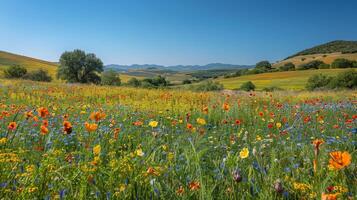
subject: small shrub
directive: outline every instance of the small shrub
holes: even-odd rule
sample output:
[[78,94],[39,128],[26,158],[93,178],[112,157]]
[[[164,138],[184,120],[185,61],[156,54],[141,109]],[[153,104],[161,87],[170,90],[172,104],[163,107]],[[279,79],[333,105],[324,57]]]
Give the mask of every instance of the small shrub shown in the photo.
[[330,67],[330,65],[328,64],[322,63],[324,64],[321,64],[317,67],[320,69],[329,69]]
[[140,80],[137,80],[139,79],[132,77],[134,78],[129,79],[127,85],[135,87],[139,87],[141,84]]
[[243,83],[240,87],[241,90],[248,91],[254,91],[255,89],[255,85],[250,81]]
[[13,65],[15,66],[8,67],[8,68],[4,70],[4,74],[5,78],[22,78],[27,72],[26,68],[23,67],[18,65]]
[[352,69],[347,71],[339,73],[330,83],[329,86],[331,88],[346,88],[350,89],[357,88],[357,71]]
[[303,70],[314,69],[318,69],[319,66],[326,63],[323,62],[318,60],[315,60],[301,65],[298,67],[298,70]]
[[191,80],[187,79],[186,79],[182,81],[182,84],[191,84],[193,82]]
[[353,61],[351,61],[347,59],[341,58],[337,58],[339,59],[336,59],[332,62],[331,67],[334,68],[349,68],[353,67]]
[[311,91],[319,88],[323,88],[327,87],[332,79],[332,77],[330,77],[320,74],[316,75],[314,75],[309,78],[305,87],[306,87],[306,89]]
[[289,62],[287,63],[286,63],[282,66],[279,67],[279,70],[282,71],[294,71],[295,69],[295,65],[293,63]]
[[223,89],[223,85],[217,82],[215,82],[208,80],[210,81],[205,81],[197,85],[191,87],[192,90],[199,91],[218,91]]
[[269,86],[271,87],[266,87],[261,90],[268,92],[278,91],[282,91],[284,89],[274,86]]
[[52,77],[50,76],[46,70],[41,69],[34,71],[30,72],[23,76],[24,79],[28,79],[34,81],[46,82],[50,82],[52,81]]
[[121,84],[121,80],[119,76],[119,73],[118,73],[113,70],[108,70],[110,71],[106,71],[102,73],[101,78],[101,84],[103,85],[107,85],[120,86]]

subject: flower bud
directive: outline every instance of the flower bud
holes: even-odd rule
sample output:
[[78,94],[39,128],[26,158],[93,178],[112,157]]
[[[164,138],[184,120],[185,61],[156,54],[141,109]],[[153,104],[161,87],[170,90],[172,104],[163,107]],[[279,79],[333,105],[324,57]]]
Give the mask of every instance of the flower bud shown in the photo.
[[232,174],[233,178],[234,181],[238,183],[242,181],[242,178],[240,170],[234,170]]
[[274,184],[274,188],[277,193],[282,193],[284,191],[283,186],[280,179],[277,179]]

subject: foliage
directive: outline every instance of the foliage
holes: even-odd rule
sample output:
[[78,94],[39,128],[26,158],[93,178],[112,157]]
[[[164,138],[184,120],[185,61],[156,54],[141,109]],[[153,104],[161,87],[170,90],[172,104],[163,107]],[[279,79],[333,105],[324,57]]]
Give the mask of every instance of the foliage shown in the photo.
[[272,66],[269,61],[261,61],[257,63],[255,67],[256,69],[265,70],[263,71],[268,71],[272,69]]
[[337,88],[346,89],[352,89],[357,88],[357,71],[352,69],[347,71],[339,73],[336,77],[332,77],[323,75],[322,74],[318,75],[315,75],[309,78],[307,83],[306,85],[306,89],[310,90],[319,89],[333,89]]
[[213,69],[211,70],[200,70],[189,73],[192,77],[202,80],[206,79],[213,78],[220,76],[226,75],[227,74],[234,73],[240,70],[230,69]]
[[58,68],[57,77],[61,79],[69,82],[88,83],[96,83],[96,84],[100,82],[100,76],[97,74],[103,72],[103,64],[100,59],[96,57],[96,55],[91,53],[87,54],[83,51],[78,49],[71,52],[66,51],[61,55],[60,60],[60,65]]
[[30,72],[23,76],[24,79],[28,79],[33,81],[50,82],[52,81],[52,77],[48,74],[48,71],[41,69],[40,69]]
[[283,89],[276,86],[269,86],[271,87],[266,87],[261,90],[264,91],[269,92],[278,91],[282,91]]
[[121,80],[119,76],[119,73],[113,70],[107,70],[109,71],[104,71],[101,75],[101,84],[103,85],[107,85],[120,86],[121,84]]
[[294,71],[295,69],[295,65],[291,62],[287,62],[289,63],[286,63],[282,66],[279,67],[279,70],[282,71]]
[[182,81],[182,84],[191,84],[193,82],[189,79],[186,79]]
[[255,85],[250,81],[243,83],[240,87],[241,90],[248,91],[254,91],[255,89]]
[[356,53],[357,51],[357,41],[350,41],[336,40],[338,41],[334,41],[330,42],[320,45],[304,50],[286,58],[286,59],[291,58],[297,56],[306,55],[317,54],[332,53],[336,52],[349,53]]
[[334,68],[350,68],[354,67],[354,62],[356,61],[351,61],[347,59],[342,58],[338,58],[336,59],[331,63],[331,67]]
[[142,80],[141,82],[141,86],[145,88],[152,88],[165,87],[169,85],[169,81],[164,77],[160,75],[154,78],[147,78]]
[[330,67],[330,65],[325,63],[321,64],[317,67],[320,69],[329,69]]
[[214,82],[210,80],[206,81],[205,81],[193,86],[191,86],[191,90],[204,92],[205,91],[218,91],[223,89],[223,85],[217,82]]
[[26,68],[18,65],[14,65],[12,66],[11,66],[4,70],[4,74],[5,78],[22,78],[27,72]]
[[140,80],[136,79],[138,78],[132,77],[134,78],[130,78],[127,83],[127,85],[135,87],[139,87],[141,84]]
[[357,71],[352,69],[338,74],[329,84],[329,87],[332,88],[345,88],[350,89],[357,88]]
[[297,69],[300,70],[316,69],[318,69],[320,65],[326,64],[325,63],[319,60],[314,60],[307,63],[299,65]]
[[306,85],[306,89],[311,90],[313,90],[319,88],[323,88],[327,86],[330,82],[332,79],[333,78],[320,74],[316,75],[314,75],[309,78]]

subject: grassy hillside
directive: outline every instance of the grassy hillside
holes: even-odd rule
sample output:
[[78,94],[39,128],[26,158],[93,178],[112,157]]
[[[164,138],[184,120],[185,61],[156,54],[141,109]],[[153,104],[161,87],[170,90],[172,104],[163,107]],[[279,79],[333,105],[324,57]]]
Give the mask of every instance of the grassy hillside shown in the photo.
[[3,74],[3,69],[7,69],[5,68],[12,65],[20,65],[26,67],[28,71],[32,71],[38,69],[43,69],[48,70],[48,71],[51,75],[51,76],[55,77],[56,71],[58,66],[54,63],[33,58],[20,55],[14,54],[8,52],[0,51],[0,76],[4,75]]
[[310,62],[314,60],[319,60],[325,62],[323,63],[331,64],[335,59],[339,58],[343,58],[351,60],[357,60],[357,53],[343,54],[339,52],[337,53],[323,54],[303,55],[292,57],[285,60],[283,60],[272,65],[275,67],[278,67],[283,65],[286,63],[291,62],[297,66]]
[[319,54],[325,54],[338,52],[345,53],[357,53],[357,41],[350,41],[336,40],[338,41],[334,41],[323,44],[310,48],[306,49],[295,54],[287,58],[292,58],[292,57],[304,55]]
[[277,87],[290,90],[301,90],[305,88],[305,85],[309,77],[315,74],[322,74],[329,75],[333,76],[339,73],[349,69],[324,69],[322,70],[314,70],[292,71],[268,73],[252,75],[230,78],[226,79],[222,78],[216,80],[224,85],[224,88],[228,89],[232,89],[239,88],[244,82],[251,81],[257,86],[256,90],[260,90],[266,87],[276,86]]

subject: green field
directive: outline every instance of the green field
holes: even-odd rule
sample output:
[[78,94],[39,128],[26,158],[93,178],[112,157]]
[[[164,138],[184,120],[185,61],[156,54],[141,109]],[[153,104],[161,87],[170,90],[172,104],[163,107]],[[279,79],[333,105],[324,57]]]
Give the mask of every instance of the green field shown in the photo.
[[217,79],[218,82],[224,85],[224,88],[229,89],[235,89],[240,87],[244,82],[251,81],[255,84],[257,90],[261,90],[266,87],[271,87],[275,86],[283,89],[294,90],[301,90],[305,88],[305,85],[309,77],[316,74],[322,74],[332,76],[349,69],[321,69],[319,70],[313,70],[293,71],[279,72],[267,73],[237,77],[224,79],[224,78]]

